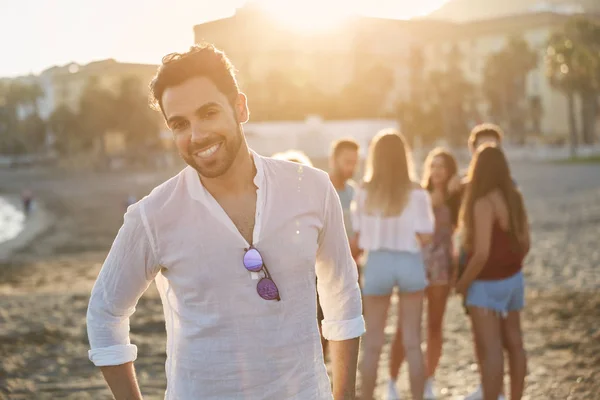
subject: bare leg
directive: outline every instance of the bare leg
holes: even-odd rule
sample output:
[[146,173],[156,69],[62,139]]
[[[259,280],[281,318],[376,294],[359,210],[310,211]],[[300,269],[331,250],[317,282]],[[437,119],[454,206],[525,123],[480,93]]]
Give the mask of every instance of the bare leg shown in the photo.
[[527,374],[527,360],[526,353],[524,349],[520,319],[520,312],[516,311],[512,311],[508,313],[507,318],[501,321],[502,330],[505,346],[507,350],[509,362],[510,380],[510,400],[520,400],[523,394],[526,374]]
[[469,311],[473,327],[475,343],[477,349],[479,361],[479,367],[482,378],[484,400],[496,400],[502,391],[503,371],[503,351],[501,325],[500,318],[496,312],[488,309],[470,306]]
[[428,310],[427,343],[427,376],[432,378],[439,363],[441,357],[443,342],[443,336],[442,332],[444,316],[449,293],[449,285],[437,285],[426,288]]
[[[480,370],[481,363],[481,359],[479,353],[478,346],[474,344],[474,350],[476,361],[478,368],[478,372],[480,376],[480,382],[482,381],[481,368]],[[504,381],[502,381],[501,390],[501,394],[505,394],[504,387]],[[503,348],[506,349],[507,347],[506,343],[503,336],[502,340]],[[475,331],[473,325],[472,326],[472,334],[474,338],[475,336]]]
[[382,348],[385,340],[384,332],[390,300],[390,295],[384,296],[364,296],[363,300],[364,304],[364,313],[366,325],[366,332],[363,341],[363,355],[360,367],[361,375],[361,400],[372,400],[376,383],[378,366]]
[[412,396],[414,400],[423,400],[425,381],[425,368],[423,356],[421,349],[421,328],[423,305],[424,292],[420,291],[413,293],[404,293],[400,294],[399,310],[399,317],[402,322],[402,340],[404,349],[404,353],[408,363],[410,384]]
[[403,344],[402,337],[402,319],[400,315],[398,315],[397,322],[397,327],[395,335],[393,341],[391,345],[391,350],[389,366],[389,371],[391,380],[396,381],[399,375],[400,368],[403,362],[405,357]]

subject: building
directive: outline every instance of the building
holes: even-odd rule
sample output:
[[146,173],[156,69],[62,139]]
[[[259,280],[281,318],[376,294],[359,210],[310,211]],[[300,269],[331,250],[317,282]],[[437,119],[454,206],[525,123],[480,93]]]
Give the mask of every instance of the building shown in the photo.
[[[424,43],[424,51],[426,70],[443,67],[440,63],[448,52],[455,46],[462,55],[462,70],[468,80],[477,86],[481,86],[486,58],[504,48],[511,36],[523,38],[538,55],[537,67],[528,74],[526,82],[526,95],[528,102],[536,102],[541,108],[542,112],[539,124],[539,132],[534,132],[532,125],[527,128],[533,135],[542,134],[548,138],[565,138],[569,131],[568,122],[567,99],[562,93],[551,87],[547,78],[544,59],[547,49],[547,42],[553,32],[560,30],[573,14],[550,12],[545,11],[520,14],[484,20],[479,20],[457,24],[442,35],[434,37]],[[479,110],[482,115],[487,115],[486,105],[481,102]],[[582,105],[577,104],[578,111]]]
[[330,29],[309,33],[303,33],[288,28],[250,4],[241,8],[231,17],[200,24],[194,27],[195,43],[209,42],[224,50],[239,72],[238,80],[243,88],[255,82],[262,82],[269,78],[274,71],[280,71],[300,82],[308,82],[328,94],[339,93],[356,77],[376,66],[383,65],[391,69],[396,85],[389,91],[390,95],[386,102],[387,111],[392,111],[398,99],[409,94],[405,83],[407,76],[406,59],[411,48],[440,28],[453,24],[437,21],[420,21],[416,22],[366,17],[352,18]]
[[42,119],[47,119],[54,110],[61,105],[65,105],[74,111],[78,111],[80,99],[84,89],[91,80],[95,79],[100,86],[117,93],[122,80],[131,77],[138,79],[143,93],[147,92],[147,86],[156,72],[158,66],[147,64],[122,63],[113,59],[107,59],[83,65],[73,63],[63,66],[52,67],[42,72],[39,76],[35,77],[37,82],[41,87],[44,95],[39,102],[39,112]]
[[[510,36],[522,36],[539,55],[537,68],[529,73],[526,84],[527,101],[541,106],[541,114],[534,124],[530,122],[527,128],[530,135],[543,135],[548,140],[567,137],[568,131],[567,105],[565,96],[551,87],[545,75],[544,62],[547,41],[552,32],[562,27],[573,14],[556,11],[539,11],[460,23],[421,19],[407,21],[365,17],[355,18],[329,31],[304,34],[288,29],[250,5],[241,8],[231,17],[194,26],[195,43],[207,41],[224,50],[237,68],[242,89],[250,84],[267,80],[274,70],[300,80],[310,81],[323,92],[339,94],[352,80],[374,65],[383,65],[392,70],[394,83],[385,95],[385,112],[393,112],[398,101],[410,98],[411,85],[408,65],[411,49],[420,48],[424,51],[425,71],[443,69],[442,56],[456,46],[463,55],[462,68],[467,79],[476,85],[481,84],[486,57],[504,48]],[[489,119],[486,105],[482,100],[477,108],[482,118]]]

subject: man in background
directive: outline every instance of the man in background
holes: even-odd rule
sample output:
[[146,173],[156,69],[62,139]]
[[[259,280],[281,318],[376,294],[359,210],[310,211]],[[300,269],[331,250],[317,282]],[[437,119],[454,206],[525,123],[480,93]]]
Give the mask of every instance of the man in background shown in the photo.
[[[476,126],[471,130],[468,141],[468,147],[472,157],[480,145],[491,144],[501,147],[502,145],[504,134],[500,127],[494,124],[488,123],[484,123]],[[454,193],[460,197],[462,196],[466,182],[466,171],[464,175],[455,175],[449,183],[449,189],[451,193]],[[458,215],[456,215],[454,220],[456,223]]]
[[[353,232],[350,215],[350,207],[355,191],[355,184],[352,180],[358,166],[360,145],[352,139],[341,139],[332,143],[329,161],[330,165],[329,177],[340,199],[342,207],[347,237],[352,238]],[[356,261],[360,253],[359,249],[351,246],[352,254]]]

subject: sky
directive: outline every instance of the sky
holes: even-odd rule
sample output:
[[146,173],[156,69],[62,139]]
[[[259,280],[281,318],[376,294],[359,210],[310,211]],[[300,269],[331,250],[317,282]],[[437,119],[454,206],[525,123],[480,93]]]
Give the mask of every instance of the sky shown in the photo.
[[[8,77],[39,73],[48,67],[76,62],[83,64],[100,59],[113,58],[119,61],[158,64],[163,55],[175,51],[184,50],[193,44],[193,25],[233,15],[237,7],[243,6],[246,0],[23,0],[0,0],[0,77]],[[293,18],[305,22],[317,12],[322,16],[320,20],[347,12],[380,17],[404,19],[427,14],[442,5],[447,0],[378,0],[255,0],[274,14],[289,21]]]

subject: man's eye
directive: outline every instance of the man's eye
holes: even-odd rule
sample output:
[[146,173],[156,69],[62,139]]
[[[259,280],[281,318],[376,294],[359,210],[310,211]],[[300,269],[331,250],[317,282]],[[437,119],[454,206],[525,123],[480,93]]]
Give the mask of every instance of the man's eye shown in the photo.
[[187,128],[187,126],[190,124],[186,121],[177,121],[179,122],[175,122],[172,126],[172,129],[176,131],[181,130]]

